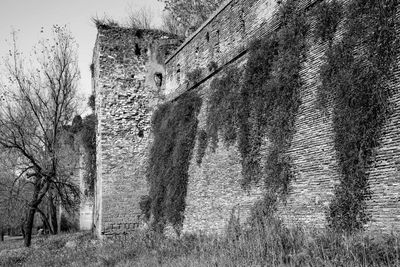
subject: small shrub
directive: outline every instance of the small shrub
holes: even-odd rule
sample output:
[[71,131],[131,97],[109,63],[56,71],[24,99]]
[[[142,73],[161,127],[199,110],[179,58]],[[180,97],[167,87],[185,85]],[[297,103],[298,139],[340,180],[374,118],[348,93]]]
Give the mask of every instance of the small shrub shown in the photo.
[[273,216],[277,208],[276,203],[277,203],[276,199],[276,195],[270,193],[270,192],[265,194],[263,199],[259,201],[252,207],[250,217],[250,222],[253,228],[266,227],[265,222],[273,218]]
[[95,111],[95,102],[96,104],[95,99],[95,95],[92,94],[92,96],[91,94],[88,100],[88,106],[93,110],[91,111]]
[[[80,115],[76,115],[73,119],[72,124],[70,130],[73,134],[75,134],[81,130],[83,126],[82,125],[82,121],[83,121],[81,116]],[[74,142],[71,142],[71,146],[73,143]]]
[[202,72],[200,68],[197,68],[192,71],[187,73],[187,79],[190,84],[195,84],[199,82],[202,75]]
[[207,67],[210,72],[217,70],[218,66],[218,64],[214,61],[212,61],[208,63]]
[[[63,232],[75,232],[79,230],[79,226],[77,222],[70,220],[73,218],[67,218],[63,213],[61,217],[60,230]],[[61,247],[55,245],[57,248],[61,248],[63,245]]]

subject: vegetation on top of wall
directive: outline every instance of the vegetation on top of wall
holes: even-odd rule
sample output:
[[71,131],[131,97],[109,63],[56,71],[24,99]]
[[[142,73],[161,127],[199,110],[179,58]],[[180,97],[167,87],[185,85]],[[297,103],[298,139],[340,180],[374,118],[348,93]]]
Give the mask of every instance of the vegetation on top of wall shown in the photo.
[[[335,148],[337,152],[340,170],[340,183],[335,189],[335,196],[330,205],[327,217],[330,226],[335,229],[350,232],[362,229],[369,218],[366,209],[366,202],[370,197],[371,193],[368,185],[368,168],[374,155],[374,151],[379,144],[382,128],[390,112],[389,98],[391,93],[388,81],[395,63],[399,42],[395,28],[395,18],[398,4],[396,0],[377,1],[373,0],[352,0],[347,7],[347,28],[341,41],[331,46],[326,53],[326,62],[321,69],[322,85],[319,92],[319,101],[321,109],[331,106],[332,110]],[[333,39],[333,34],[328,36]]]
[[[168,222],[175,226],[175,230],[179,230],[183,222],[183,215],[185,208],[185,200],[187,188],[189,164],[193,153],[198,123],[197,116],[202,103],[201,98],[194,92],[187,92],[181,96],[175,101],[162,104],[155,112],[152,119],[152,128],[154,135],[154,141],[150,153],[149,166],[147,172],[147,178],[150,185],[150,213],[152,217],[152,226],[154,230],[162,232],[166,222]],[[143,200],[143,207],[147,205]]]
[[105,16],[102,18],[101,18],[97,16],[96,17],[92,17],[91,20],[93,22],[97,29],[104,28],[109,28],[120,27],[119,23],[115,20],[109,17]]

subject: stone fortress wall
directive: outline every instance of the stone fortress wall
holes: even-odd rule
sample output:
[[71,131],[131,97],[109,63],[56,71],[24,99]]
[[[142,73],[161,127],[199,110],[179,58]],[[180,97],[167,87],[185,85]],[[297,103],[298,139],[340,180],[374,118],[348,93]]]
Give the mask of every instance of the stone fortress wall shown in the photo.
[[82,132],[78,131],[73,131],[69,128],[62,132],[61,145],[62,157],[61,157],[63,169],[62,171],[71,175],[71,182],[79,188],[81,195],[79,205],[72,210],[67,210],[60,205],[58,208],[59,213],[58,216],[58,223],[60,223],[62,217],[72,226],[80,230],[92,230],[93,206],[93,195],[89,194],[88,186],[85,181],[85,177],[87,170],[88,159],[87,152],[83,144],[82,137]]
[[[94,85],[96,96],[96,111],[98,118],[98,145],[95,223],[99,234],[116,232],[134,227],[131,223],[137,221],[139,196],[145,195],[148,190],[144,173],[148,146],[151,142],[150,123],[151,112],[159,101],[173,101],[187,90],[196,90],[203,99],[203,105],[198,118],[199,124],[198,131],[205,127],[207,111],[207,100],[210,93],[210,84],[213,79],[222,75],[231,67],[243,67],[247,59],[247,47],[253,40],[269,34],[278,27],[274,15],[278,5],[276,0],[228,0],[194,33],[166,59],[165,65],[158,61],[159,72],[164,74],[161,89],[149,83],[155,72],[149,71],[147,61],[134,54],[137,39],[133,32],[114,29],[100,29],[94,53],[95,72]],[[287,224],[297,223],[321,227],[325,226],[325,212],[334,193],[334,188],[338,181],[338,165],[334,148],[332,118],[322,113],[316,106],[317,89],[320,84],[319,70],[324,61],[324,55],[327,48],[326,44],[316,42],[310,32],[307,54],[301,73],[304,83],[301,93],[301,103],[295,123],[296,129],[289,153],[292,159],[295,179],[291,184],[285,204],[281,203],[278,213]],[[260,184],[253,185],[249,190],[243,190],[240,185],[241,175],[240,155],[236,146],[226,148],[221,142],[215,152],[208,148],[200,166],[194,156],[191,160],[183,232],[221,232],[233,215],[245,222],[251,207],[262,198],[264,187]],[[370,187],[373,193],[367,207],[371,215],[370,228],[391,230],[400,228],[400,111],[399,72],[397,69],[390,83],[395,91],[391,99],[394,111],[384,128],[380,147],[376,150],[376,160],[370,169]],[[300,0],[304,12],[310,13],[322,1],[318,0]],[[201,69],[201,76],[197,84],[189,84],[186,79],[188,72]],[[268,140],[264,140],[263,155],[268,155]],[[113,51],[113,46],[123,46],[123,50]],[[139,138],[140,126],[144,135]],[[148,81],[148,86],[137,85]],[[340,28],[335,39],[340,38]],[[119,52],[123,58],[118,60]]]
[[166,53],[171,52],[177,47],[177,40],[172,36],[160,31],[123,29],[116,27],[100,26],[93,56],[93,74],[92,81],[96,104],[95,112],[98,120],[96,141],[97,145],[97,178],[95,190],[94,226],[98,235],[104,235],[124,233],[134,230],[138,225],[140,214],[139,203],[140,197],[147,194],[148,188],[145,176],[146,161],[148,149],[150,142],[150,120],[154,108],[162,98],[162,76],[165,72],[163,63],[166,57]]
[[[320,84],[319,73],[327,46],[314,40],[311,29],[309,34],[307,58],[301,72],[304,85],[301,91],[301,103],[295,124],[296,130],[289,153],[292,159],[295,178],[290,187],[290,191],[285,204],[281,204],[278,212],[287,224],[304,224],[322,227],[326,224],[325,213],[334,192],[334,188],[338,181],[338,168],[333,140],[332,118],[325,115],[316,108],[317,88]],[[232,66],[242,66],[246,60],[247,53],[246,49],[253,40],[269,34],[278,27],[274,19],[277,3],[273,0],[250,0],[238,1],[232,0],[225,2],[215,14],[206,22],[166,61],[167,75],[167,93],[172,100],[187,90],[197,90],[204,99],[203,103],[207,103],[210,82],[216,76],[223,75],[224,70]],[[241,221],[245,220],[249,212],[249,208],[261,197],[262,189],[255,185],[248,193],[241,190],[239,183],[241,176],[240,155],[236,149],[226,149],[221,142],[215,152],[208,150],[201,166],[197,165],[194,158],[191,163],[185,216],[184,231],[219,231],[224,229],[232,214],[239,216]],[[394,105],[394,111],[384,128],[382,138],[382,146],[376,150],[376,161],[370,168],[370,187],[373,193],[368,205],[368,211],[371,215],[370,228],[389,230],[400,229],[400,141],[399,136],[400,112],[399,92],[398,69],[389,83],[393,86],[394,94],[391,100]],[[191,87],[184,83],[185,75],[197,68],[202,70],[201,82]],[[322,1],[314,0],[307,0],[299,2],[305,12],[310,13]],[[203,104],[202,111],[199,116],[199,131],[205,124],[207,107]],[[219,67],[210,71],[207,66],[213,61]],[[265,140],[265,156],[268,148],[268,140]],[[340,27],[336,39],[340,38]]]

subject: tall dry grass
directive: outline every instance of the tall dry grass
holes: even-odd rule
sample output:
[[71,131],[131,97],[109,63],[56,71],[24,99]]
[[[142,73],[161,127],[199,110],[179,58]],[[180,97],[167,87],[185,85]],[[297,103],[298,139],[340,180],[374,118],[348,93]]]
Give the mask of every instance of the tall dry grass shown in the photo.
[[169,238],[150,232],[139,232],[129,236],[122,236],[118,238],[101,242],[95,239],[88,233],[82,233],[41,238],[34,240],[33,248],[18,250],[5,250],[3,246],[0,252],[0,265],[5,266],[197,266],[345,266],[400,266],[400,236],[395,234],[360,233],[352,236],[343,235],[325,230],[307,229],[298,227],[290,228],[285,227],[279,220],[264,220],[247,228],[238,226],[230,227],[226,236],[184,235],[177,239]]

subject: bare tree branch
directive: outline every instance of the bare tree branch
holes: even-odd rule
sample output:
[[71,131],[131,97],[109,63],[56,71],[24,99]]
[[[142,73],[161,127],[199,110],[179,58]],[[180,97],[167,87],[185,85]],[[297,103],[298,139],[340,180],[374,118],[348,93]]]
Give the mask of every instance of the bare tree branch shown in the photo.
[[[0,147],[15,154],[16,159],[21,162],[18,172],[10,175],[16,177],[14,183],[0,183],[14,188],[21,185],[29,187],[30,199],[23,203],[28,206],[25,246],[30,246],[34,214],[39,210],[39,206],[47,195],[55,196],[66,209],[74,208],[79,202],[79,189],[71,179],[71,169],[77,167],[70,163],[73,156],[62,144],[65,137],[65,126],[71,122],[75,108],[75,95],[79,73],[77,61],[76,43],[66,28],[55,26],[53,30],[54,40],[44,40],[39,43],[37,61],[32,65],[26,64],[17,48],[15,32],[13,35],[13,49],[10,57],[6,64],[11,84],[0,88],[8,88],[7,96],[8,104],[0,106]],[[11,198],[15,200],[19,198],[17,194],[23,191],[26,196],[26,190],[17,190],[11,189]]]
[[165,10],[169,12],[170,14],[178,24],[186,30],[198,28],[218,7],[218,6],[222,4],[223,0],[158,0],[165,3]]
[[150,29],[154,27],[153,22],[153,14],[150,8],[148,7],[135,10],[131,7],[130,6],[128,13],[128,26],[133,28],[140,29]]

